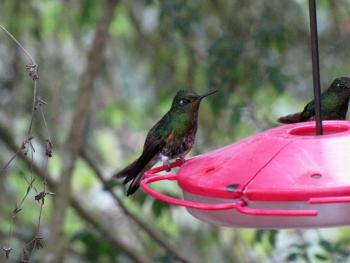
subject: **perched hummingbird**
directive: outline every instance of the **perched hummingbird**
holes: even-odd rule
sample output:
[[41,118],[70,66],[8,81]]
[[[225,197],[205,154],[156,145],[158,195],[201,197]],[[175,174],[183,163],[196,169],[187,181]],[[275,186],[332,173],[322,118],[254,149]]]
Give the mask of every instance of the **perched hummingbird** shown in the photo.
[[191,149],[194,143],[197,129],[198,115],[199,106],[202,99],[218,91],[217,90],[201,95],[185,90],[179,90],[174,98],[170,109],[151,129],[148,133],[144,144],[143,151],[139,158],[112,177],[125,178],[123,182],[125,184],[132,180],[127,192],[127,196],[133,194],[138,188],[144,172],[149,169],[158,161],[162,161],[164,165],[168,165],[170,171],[170,160],[178,158],[184,162],[184,157]]
[[[321,94],[321,118],[324,120],[345,120],[348,109],[348,105],[350,97],[350,78],[346,77],[341,77],[334,80],[329,88]],[[307,121],[315,119],[314,99],[304,107],[303,112],[300,112],[281,117],[276,121],[287,124]]]

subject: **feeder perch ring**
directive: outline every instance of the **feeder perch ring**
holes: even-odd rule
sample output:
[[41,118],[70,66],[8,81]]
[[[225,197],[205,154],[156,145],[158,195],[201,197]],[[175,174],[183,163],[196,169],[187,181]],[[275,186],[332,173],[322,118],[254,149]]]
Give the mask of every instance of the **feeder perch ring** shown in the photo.
[[[317,216],[317,210],[274,210],[254,209],[247,207],[247,203],[243,200],[239,200],[235,202],[229,203],[217,204],[207,203],[209,204],[193,202],[179,199],[159,193],[148,186],[148,184],[159,181],[166,180],[171,180],[169,181],[177,180],[177,174],[155,175],[156,172],[166,171],[168,168],[167,164],[148,171],[145,174],[145,179],[141,183],[141,188],[147,193],[157,199],[173,204],[189,208],[204,210],[223,210],[234,209],[240,213],[248,215],[269,216]],[[173,167],[179,166],[174,162],[172,166]]]

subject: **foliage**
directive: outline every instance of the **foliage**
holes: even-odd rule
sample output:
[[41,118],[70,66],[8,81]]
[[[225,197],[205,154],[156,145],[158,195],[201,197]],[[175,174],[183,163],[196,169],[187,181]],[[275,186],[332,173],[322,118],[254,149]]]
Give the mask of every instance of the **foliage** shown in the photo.
[[[192,217],[183,209],[168,205],[147,196],[140,190],[132,199],[124,196],[125,187],[118,182],[110,182],[111,174],[131,161],[140,153],[147,130],[168,110],[173,96],[179,88],[188,88],[200,93],[218,88],[218,93],[203,103],[200,110],[199,130],[192,154],[203,153],[276,125],[277,117],[300,109],[312,97],[307,1],[286,1],[272,0],[253,1],[146,0],[142,1],[119,1],[111,24],[105,53],[101,51],[103,62],[94,81],[93,99],[84,106],[89,110],[81,137],[85,151],[91,153],[92,165],[80,151],[72,173],[71,189],[67,189],[67,196],[72,197],[68,203],[73,212],[64,218],[63,241],[65,260],[73,262],[130,262],[127,249],[132,253],[159,262],[176,262],[176,251],[192,262],[349,262],[349,231],[342,229],[318,230],[262,230],[230,229],[207,224]],[[0,128],[6,126],[19,149],[24,141],[27,150],[34,145],[33,161],[56,186],[61,183],[63,168],[69,158],[67,142],[77,101],[81,99],[80,88],[83,72],[89,62],[88,53],[106,1],[81,0],[77,1],[36,1],[2,0],[0,11],[0,21],[27,49],[39,65],[38,93],[44,102],[34,116],[32,139],[27,134],[33,100],[32,81],[24,67],[28,63],[22,51],[0,30]],[[49,242],[56,202],[62,198],[43,188],[43,182],[19,154],[0,177],[0,246],[7,248],[9,232],[13,230],[9,263],[22,256],[22,248]],[[324,89],[335,77],[349,74],[350,51],[347,47],[349,42],[349,19],[350,3],[343,1],[318,1],[321,82]],[[5,136],[0,131],[0,170],[15,152],[6,142]],[[53,158],[47,163],[46,153],[48,132],[42,120],[42,108],[55,148]],[[33,262],[44,262],[54,248],[45,246],[30,256]],[[175,184],[160,184],[155,186],[160,191],[178,197],[182,196]],[[40,193],[50,194],[43,205],[40,232],[37,223],[42,200]],[[27,156],[30,160],[33,153],[29,149]],[[2,263],[5,259],[4,252],[0,259]],[[167,241],[173,249],[166,247]]]
[[88,262],[114,262],[117,255],[117,251],[107,242],[97,235],[88,230],[84,230],[75,233],[70,240],[71,244],[77,243],[79,242],[83,244],[84,248],[84,255]]

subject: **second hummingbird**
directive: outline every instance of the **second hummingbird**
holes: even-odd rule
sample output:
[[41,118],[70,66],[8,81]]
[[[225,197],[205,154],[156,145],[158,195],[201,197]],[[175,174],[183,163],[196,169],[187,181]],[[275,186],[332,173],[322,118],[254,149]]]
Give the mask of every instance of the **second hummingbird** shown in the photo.
[[173,159],[179,158],[184,162],[184,157],[191,149],[194,143],[197,129],[199,105],[202,99],[218,91],[217,90],[201,95],[185,90],[179,90],[173,100],[170,110],[164,115],[162,119],[155,124],[148,133],[144,144],[143,151],[139,158],[113,176],[117,178],[125,178],[123,182],[125,184],[131,181],[130,185],[127,192],[127,196],[133,194],[139,187],[144,172],[152,167],[159,160],[170,167],[170,160]]
[[[334,80],[329,88],[321,94],[321,118],[324,120],[345,120],[348,109],[348,107],[350,96],[350,78],[346,77],[341,77]],[[304,107],[303,112],[300,112],[281,117],[276,121],[287,124],[290,123],[294,123],[308,121],[315,119],[315,106],[314,99]]]

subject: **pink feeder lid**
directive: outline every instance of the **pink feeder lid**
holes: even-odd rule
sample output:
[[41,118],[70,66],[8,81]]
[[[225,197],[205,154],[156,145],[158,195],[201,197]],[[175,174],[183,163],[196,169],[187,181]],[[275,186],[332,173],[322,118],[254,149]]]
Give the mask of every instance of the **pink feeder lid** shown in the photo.
[[341,196],[350,195],[350,121],[323,121],[324,135],[315,136],[315,122],[308,122],[281,126],[277,127],[203,155],[196,156],[188,160],[179,169],[177,179],[179,185],[184,191],[201,195],[220,198],[234,198],[243,197],[249,200],[262,201],[305,201],[315,198],[334,198]]

